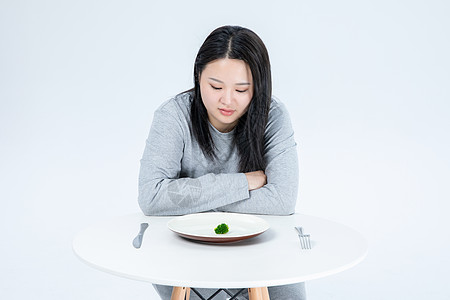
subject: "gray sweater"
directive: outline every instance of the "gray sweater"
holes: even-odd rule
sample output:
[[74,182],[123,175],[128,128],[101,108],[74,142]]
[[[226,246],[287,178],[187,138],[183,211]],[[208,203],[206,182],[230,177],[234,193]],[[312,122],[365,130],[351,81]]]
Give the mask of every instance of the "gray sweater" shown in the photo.
[[145,215],[179,215],[209,211],[286,215],[294,213],[298,189],[298,161],[294,136],[288,113],[284,105],[276,99],[272,99],[265,136],[265,157],[267,165],[264,171],[267,177],[267,184],[258,189],[249,191],[246,176],[238,171],[239,159],[237,149],[233,143],[233,131],[223,134],[210,125],[211,134],[216,148],[217,160],[212,161],[205,156],[191,132],[190,111],[190,93],[183,93],[165,102],[156,110],[141,162],[139,178],[139,193],[138,202]]

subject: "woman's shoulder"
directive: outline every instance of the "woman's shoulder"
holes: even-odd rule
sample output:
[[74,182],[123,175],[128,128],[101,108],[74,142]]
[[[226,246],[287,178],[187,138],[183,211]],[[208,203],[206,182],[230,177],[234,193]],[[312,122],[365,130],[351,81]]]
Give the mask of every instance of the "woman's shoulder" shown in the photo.
[[284,134],[290,135],[292,132],[292,126],[288,110],[284,103],[277,98],[272,96],[271,105],[269,111],[268,121],[266,127],[266,135],[269,136],[283,135]]
[[165,101],[158,107],[157,111],[172,111],[172,112],[177,110],[188,111],[190,110],[191,97],[191,93],[189,92],[183,92],[172,97]]
[[177,132],[181,133],[185,136],[189,136],[190,126],[190,93],[181,93],[165,101],[158,107],[154,113],[153,121],[152,126],[162,126],[166,130],[170,130],[169,128]]
[[185,92],[178,94],[165,101],[159,106],[155,112],[156,114],[160,114],[169,115],[176,118],[181,118],[185,119],[190,117],[191,96],[191,92]]
[[269,111],[269,121],[280,118],[289,118],[289,114],[287,109],[284,103],[278,98],[274,96],[272,96]]

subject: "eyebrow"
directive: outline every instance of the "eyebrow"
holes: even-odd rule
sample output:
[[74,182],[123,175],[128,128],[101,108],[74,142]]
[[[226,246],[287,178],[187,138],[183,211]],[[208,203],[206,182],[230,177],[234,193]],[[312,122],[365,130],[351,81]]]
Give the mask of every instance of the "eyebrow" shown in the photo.
[[[209,79],[219,83],[222,83],[223,85],[224,82],[215,78],[209,77]],[[234,84],[236,85],[251,85],[250,83],[246,82],[243,82],[239,83]]]

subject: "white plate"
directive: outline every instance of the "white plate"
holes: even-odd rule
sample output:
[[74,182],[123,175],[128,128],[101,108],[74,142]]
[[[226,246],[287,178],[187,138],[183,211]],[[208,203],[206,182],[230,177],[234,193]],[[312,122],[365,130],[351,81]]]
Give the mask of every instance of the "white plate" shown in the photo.
[[[200,241],[218,243],[233,242],[250,238],[258,235],[269,229],[270,225],[264,219],[252,215],[232,213],[210,212],[212,213],[202,213],[186,215],[174,218],[169,221],[168,224],[169,229],[186,238]],[[229,232],[225,234],[216,234],[214,230],[216,226],[223,223],[227,224],[229,228]]]

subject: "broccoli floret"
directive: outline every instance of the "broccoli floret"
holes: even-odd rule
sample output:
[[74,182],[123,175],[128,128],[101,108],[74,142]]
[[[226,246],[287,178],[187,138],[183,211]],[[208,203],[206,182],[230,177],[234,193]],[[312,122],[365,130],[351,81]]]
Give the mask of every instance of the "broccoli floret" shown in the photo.
[[219,225],[218,225],[214,230],[216,234],[224,234],[228,232],[229,230],[229,228],[227,224],[223,223]]

